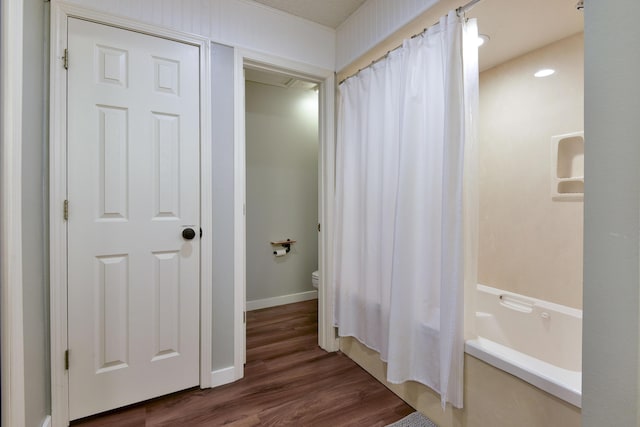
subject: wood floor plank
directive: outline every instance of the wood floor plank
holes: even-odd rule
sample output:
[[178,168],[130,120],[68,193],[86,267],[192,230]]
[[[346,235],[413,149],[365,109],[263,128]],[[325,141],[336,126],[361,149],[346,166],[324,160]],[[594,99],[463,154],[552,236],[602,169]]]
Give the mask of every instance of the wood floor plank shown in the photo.
[[413,412],[412,408],[387,389],[342,353],[328,353],[317,347],[317,302],[313,300],[288,305],[247,312],[247,363],[245,367],[245,378],[234,383],[212,389],[193,389],[176,393],[98,416],[74,422],[73,426],[100,427],[111,426],[128,427],[221,426],[242,427],[265,426],[352,426],[381,427],[394,422]]

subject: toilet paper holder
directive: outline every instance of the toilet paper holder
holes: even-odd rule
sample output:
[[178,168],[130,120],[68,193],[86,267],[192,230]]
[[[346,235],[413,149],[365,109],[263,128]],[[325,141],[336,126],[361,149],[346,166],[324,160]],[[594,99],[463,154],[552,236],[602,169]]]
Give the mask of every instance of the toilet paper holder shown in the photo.
[[[285,239],[287,240],[273,241],[270,242],[272,246],[281,246],[286,249],[286,253],[289,253],[291,249],[291,245],[297,242],[295,241],[297,240]],[[276,251],[272,252],[275,256],[276,252]]]

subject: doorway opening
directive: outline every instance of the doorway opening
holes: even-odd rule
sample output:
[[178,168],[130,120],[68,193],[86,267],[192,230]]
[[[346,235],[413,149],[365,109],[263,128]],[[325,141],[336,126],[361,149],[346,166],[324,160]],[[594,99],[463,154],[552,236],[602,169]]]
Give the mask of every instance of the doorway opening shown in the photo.
[[[234,83],[235,99],[242,101],[235,103],[234,198],[234,300],[234,378],[243,378],[246,355],[246,327],[247,257],[248,249],[246,219],[246,194],[247,182],[246,147],[245,70],[249,69],[288,76],[287,83],[294,85],[290,78],[315,84],[318,88],[316,105],[317,111],[317,162],[311,166],[317,176],[317,187],[307,191],[317,191],[317,208],[312,227],[317,237],[317,264],[306,267],[301,280],[307,287],[305,292],[312,292],[311,275],[316,267],[319,272],[318,287],[318,346],[327,351],[338,351],[338,343],[333,322],[332,265],[332,242],[335,157],[335,116],[334,112],[335,98],[335,75],[333,71],[252,52],[236,50],[235,59],[235,79]],[[266,236],[267,241],[261,244],[273,262],[275,258],[274,251],[284,248],[280,245],[271,245],[271,241],[277,242],[281,239],[297,240],[301,238],[291,235]],[[297,242],[290,246],[291,251],[302,251],[302,245],[295,249]],[[279,209],[289,209],[283,203]],[[271,126],[275,125],[276,121],[271,121]],[[290,253],[277,259],[287,257]],[[285,234],[286,229],[279,232]]]
[[246,265],[245,310],[250,311],[318,299],[319,239],[321,208],[320,192],[321,172],[319,165],[320,154],[319,111],[319,82],[279,72],[245,65],[244,74],[245,151],[246,179],[246,233],[245,237]]

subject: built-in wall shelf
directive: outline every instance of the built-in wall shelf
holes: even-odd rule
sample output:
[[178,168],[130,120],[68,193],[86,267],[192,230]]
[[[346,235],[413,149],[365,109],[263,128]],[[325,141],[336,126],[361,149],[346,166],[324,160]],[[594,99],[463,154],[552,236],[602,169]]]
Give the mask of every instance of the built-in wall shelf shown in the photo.
[[584,199],[584,132],[573,133],[555,136],[551,137],[551,195],[553,200],[572,200],[579,201]]

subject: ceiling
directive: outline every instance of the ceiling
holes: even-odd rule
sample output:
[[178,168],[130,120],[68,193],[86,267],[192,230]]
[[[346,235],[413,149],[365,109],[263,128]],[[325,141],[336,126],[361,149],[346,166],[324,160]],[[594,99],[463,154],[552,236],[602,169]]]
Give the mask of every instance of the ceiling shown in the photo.
[[[480,48],[479,53],[480,71],[485,70],[513,58],[566,37],[583,31],[583,13],[576,10],[577,0],[483,0],[467,13],[468,18],[478,18],[479,33],[490,36],[490,41]],[[366,0],[253,0],[259,3],[287,12],[330,27],[336,28]],[[460,0],[461,5],[469,0]]]
[[479,66],[482,71],[528,52],[569,36],[583,31],[583,13],[576,10],[576,0],[483,0],[467,13],[467,18],[477,18],[479,33],[489,35],[490,41],[479,48]]
[[349,16],[367,0],[253,0],[259,3],[266,5],[309,20],[335,29]]

